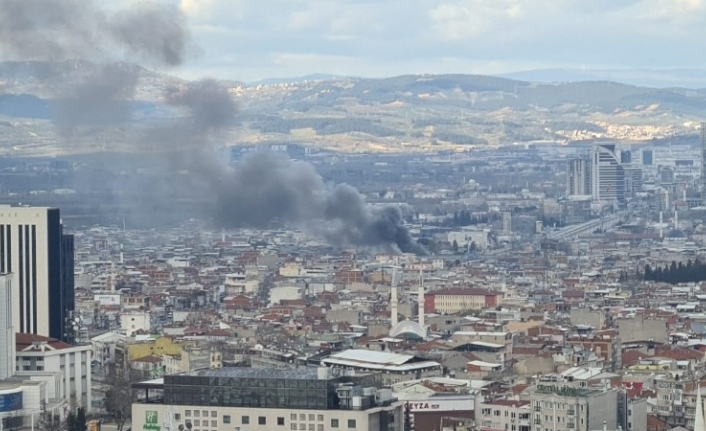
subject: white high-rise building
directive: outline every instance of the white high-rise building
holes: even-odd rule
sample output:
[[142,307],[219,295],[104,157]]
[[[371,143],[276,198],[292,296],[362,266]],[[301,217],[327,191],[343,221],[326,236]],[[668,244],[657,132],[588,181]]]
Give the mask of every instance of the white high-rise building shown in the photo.
[[0,206],[0,273],[10,273],[12,278],[12,286],[13,324],[15,332],[41,335],[63,340],[70,338],[65,328],[65,323],[69,314],[74,308],[73,265],[73,236],[63,234],[59,210],[54,208],[40,208]]
[[592,166],[592,191],[593,199],[598,201],[621,202],[625,202],[625,173],[624,168],[621,163],[621,156],[614,144],[598,144],[593,147]]

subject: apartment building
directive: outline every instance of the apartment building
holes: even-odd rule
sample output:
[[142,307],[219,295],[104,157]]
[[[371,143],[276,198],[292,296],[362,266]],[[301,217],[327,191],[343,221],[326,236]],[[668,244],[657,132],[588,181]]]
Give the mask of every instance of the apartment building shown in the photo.
[[618,392],[615,388],[601,387],[581,387],[563,382],[546,381],[550,379],[541,379],[530,391],[530,397],[532,412],[532,431],[590,431],[604,429],[604,424],[609,429],[617,429],[619,420],[618,407]]
[[530,401],[522,400],[498,400],[493,402],[479,403],[476,412],[476,422],[479,427],[479,431],[531,431],[531,405]]

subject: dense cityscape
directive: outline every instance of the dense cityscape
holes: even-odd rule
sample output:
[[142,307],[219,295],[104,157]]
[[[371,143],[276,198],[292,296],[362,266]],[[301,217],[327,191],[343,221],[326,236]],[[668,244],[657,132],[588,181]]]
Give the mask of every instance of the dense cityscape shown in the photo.
[[[706,386],[706,137],[706,71],[662,68],[679,54],[692,58],[706,3],[639,0],[623,5],[511,0],[283,2],[218,1],[0,0],[0,431],[706,431],[702,384]],[[507,64],[533,65],[523,73]],[[584,55],[600,68],[585,68]]]

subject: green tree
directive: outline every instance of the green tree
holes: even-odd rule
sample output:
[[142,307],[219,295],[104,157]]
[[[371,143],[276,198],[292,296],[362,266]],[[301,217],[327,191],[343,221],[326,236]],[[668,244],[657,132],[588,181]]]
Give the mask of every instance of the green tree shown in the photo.
[[454,253],[457,253],[459,249],[459,246],[457,240],[453,240],[452,247],[452,251],[453,249]]

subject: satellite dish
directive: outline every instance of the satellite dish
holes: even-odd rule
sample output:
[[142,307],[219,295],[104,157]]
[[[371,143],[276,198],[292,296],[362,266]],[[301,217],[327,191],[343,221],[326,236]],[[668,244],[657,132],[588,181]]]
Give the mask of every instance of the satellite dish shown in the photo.
[[183,424],[179,424],[178,429],[179,431],[183,431],[184,430],[184,426]]
[[189,430],[191,430],[193,425],[192,424],[191,422],[187,422],[186,424],[186,428]]

